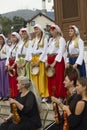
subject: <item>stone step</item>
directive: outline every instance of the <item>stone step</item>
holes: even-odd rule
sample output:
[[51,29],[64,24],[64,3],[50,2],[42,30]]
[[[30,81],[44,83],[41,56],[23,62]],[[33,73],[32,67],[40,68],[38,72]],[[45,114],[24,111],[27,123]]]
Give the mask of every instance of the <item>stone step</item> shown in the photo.
[[[54,115],[53,107],[52,103],[49,103],[49,104],[45,102],[43,103],[41,103],[42,108],[40,113],[43,126],[44,127],[49,124],[53,121],[55,120]],[[8,101],[0,101],[0,123],[4,122],[3,121],[3,119],[1,118],[7,117],[9,115],[10,111],[10,105]]]

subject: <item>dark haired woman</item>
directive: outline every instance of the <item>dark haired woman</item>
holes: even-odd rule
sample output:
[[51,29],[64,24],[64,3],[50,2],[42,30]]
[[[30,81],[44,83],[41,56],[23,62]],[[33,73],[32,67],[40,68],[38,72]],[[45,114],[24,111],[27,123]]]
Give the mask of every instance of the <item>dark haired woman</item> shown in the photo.
[[[81,100],[81,96],[79,95],[77,95],[76,88],[76,83],[79,76],[77,71],[75,68],[74,70],[72,66],[70,66],[70,67],[66,69],[65,73],[65,77],[64,82],[66,89],[67,87],[67,93],[69,90],[69,95],[67,95],[65,100],[62,102],[64,103],[62,103],[60,99],[53,97],[52,96],[52,101],[57,103],[58,104],[58,108],[60,106],[63,110],[63,104],[64,104],[68,103],[69,106],[68,106],[73,113],[75,112],[76,103],[80,100]],[[55,130],[53,129],[58,130],[63,130],[64,118],[62,113],[59,124],[57,126],[57,124],[53,122],[53,125],[51,124],[44,129],[46,130]]]
[[68,116],[68,121],[70,129],[71,130],[83,130],[81,129],[87,130],[87,121],[86,123],[87,117],[87,78],[83,77],[82,77],[78,79],[76,85],[76,90],[79,95],[81,95],[82,99],[76,103],[76,106],[74,112],[72,112],[70,108],[68,106],[64,105],[62,107],[63,110],[65,110]]

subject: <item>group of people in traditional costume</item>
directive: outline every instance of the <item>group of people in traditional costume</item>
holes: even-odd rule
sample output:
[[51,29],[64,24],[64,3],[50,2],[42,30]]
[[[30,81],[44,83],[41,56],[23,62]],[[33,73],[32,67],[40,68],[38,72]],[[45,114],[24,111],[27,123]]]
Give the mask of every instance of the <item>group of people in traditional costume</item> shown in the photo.
[[[30,34],[27,29],[28,28],[22,28],[19,33],[15,32],[12,32],[11,37],[11,44],[7,44],[5,36],[2,34],[0,34],[0,85],[0,99],[6,99],[10,96],[14,98],[18,95],[17,84],[17,76],[21,75],[25,75],[34,82],[37,89],[43,101],[46,101],[51,98],[48,97],[54,96],[58,98],[65,98],[66,94],[66,89],[63,82],[64,80],[64,75],[65,69],[70,66],[68,65],[73,65],[73,68],[77,68],[79,72],[82,77],[86,77],[86,71],[84,59],[84,43],[82,39],[80,37],[79,29],[74,25],[69,26],[69,34],[70,40],[66,43],[65,38],[64,40],[63,34],[59,26],[57,25],[51,25],[50,28],[50,32],[51,36],[48,40],[48,37],[42,27],[38,24],[37,23],[34,27],[34,32],[35,36],[31,40]],[[37,67],[38,67],[39,69],[37,74],[32,74],[32,68]],[[48,76],[46,72],[47,71],[52,71],[53,68],[54,73],[52,76]]]
[[[7,121],[0,126],[0,130],[4,130],[5,129],[10,130],[14,129],[23,130],[27,129],[34,130],[41,127],[41,122],[39,113],[39,109],[41,105],[40,102],[40,98],[44,102],[48,102],[48,103],[52,101],[58,103],[63,111],[67,111],[66,112],[68,116],[69,124],[70,129],[77,130],[77,129],[82,130],[83,126],[87,129],[86,122],[85,124],[85,119],[87,119],[87,109],[86,111],[87,103],[87,89],[86,74],[86,70],[84,58],[84,41],[81,39],[79,29],[74,25],[69,25],[69,39],[68,43],[64,38],[60,27],[55,24],[50,26],[50,38],[46,34],[41,25],[37,24],[33,27],[34,31],[34,34],[33,38],[29,32],[28,32],[27,28],[21,28],[18,34],[17,32],[11,32],[11,43],[7,40],[3,34],[0,34],[0,100],[4,100],[8,99],[10,104],[16,104],[18,113],[19,113],[21,120],[19,123],[11,120],[13,115],[12,110],[10,116],[4,119]],[[66,98],[67,94],[67,89],[69,89],[71,94],[80,95],[80,98],[76,100],[74,99],[69,103],[70,107],[68,107],[58,100],[58,98],[62,100]],[[58,126],[54,121],[52,125],[48,125],[45,129],[51,130],[56,129],[62,130],[64,122],[63,117]],[[83,123],[79,128],[79,123],[83,122]],[[82,109],[78,110],[81,104]],[[75,102],[73,107],[72,103],[74,100]],[[72,122],[75,118],[75,121],[72,125]],[[82,78],[78,78],[78,74],[80,77]],[[83,116],[84,114],[84,118],[82,118]]]

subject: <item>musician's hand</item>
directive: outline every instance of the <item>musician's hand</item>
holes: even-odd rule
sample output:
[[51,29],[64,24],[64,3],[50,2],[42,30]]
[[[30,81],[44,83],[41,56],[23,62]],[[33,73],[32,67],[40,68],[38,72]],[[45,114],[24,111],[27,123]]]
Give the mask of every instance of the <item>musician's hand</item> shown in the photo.
[[35,65],[35,66],[39,66],[40,62],[39,60]]
[[17,68],[19,68],[20,70],[21,66],[21,65],[17,63]]
[[8,121],[11,117],[12,119],[13,114],[11,112],[10,115],[8,117],[4,118],[4,122]]
[[46,60],[45,64],[46,69],[49,65],[47,61]]
[[68,116],[69,114],[70,116],[71,112],[68,105],[63,105],[63,107],[62,108],[64,112],[65,110]]
[[68,63],[66,63],[65,66],[65,68],[69,68],[70,64]]
[[55,67],[56,63],[56,61],[55,61],[50,65],[53,69]]
[[23,64],[22,63],[21,68],[25,67],[27,62],[26,59]]
[[8,66],[5,66],[4,71],[8,71]]
[[16,64],[15,63],[11,66],[12,70],[14,68]]
[[4,122],[7,122],[8,118],[7,116],[5,119],[4,117]]
[[8,71],[12,70],[12,68],[9,64],[8,67]]
[[53,96],[51,98],[52,101],[58,104],[60,101],[61,100]]
[[30,63],[31,67],[34,67],[36,65],[31,61]]
[[73,66],[74,70],[75,68],[76,70],[77,66],[76,62]]
[[12,98],[9,98],[9,103],[11,104],[16,102],[16,100]]

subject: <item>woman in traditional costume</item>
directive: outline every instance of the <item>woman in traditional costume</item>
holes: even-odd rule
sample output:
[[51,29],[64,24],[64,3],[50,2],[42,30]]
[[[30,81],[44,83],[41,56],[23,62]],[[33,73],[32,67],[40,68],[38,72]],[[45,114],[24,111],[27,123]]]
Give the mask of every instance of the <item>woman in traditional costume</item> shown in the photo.
[[73,65],[73,68],[77,68],[79,71],[81,77],[86,77],[86,70],[84,58],[84,42],[80,37],[79,29],[74,25],[70,25],[69,28],[69,35],[70,39],[67,43],[67,55],[66,68],[69,67],[70,64]]
[[4,100],[8,98],[9,94],[8,92],[9,90],[9,82],[8,73],[9,72],[5,71],[6,66],[5,68],[6,64],[6,60],[8,51],[8,48],[6,44],[6,39],[4,35],[2,34],[0,34],[0,100],[3,99],[4,99]]
[[16,57],[16,55],[18,47],[21,43],[20,44],[21,39],[20,35],[16,32],[13,32],[11,35],[11,39],[12,45],[9,51],[7,58],[7,63],[8,61],[7,66],[8,64],[9,78],[10,87],[9,94],[10,92],[10,97],[14,98],[18,95],[17,84],[17,80],[16,80],[18,75],[17,74],[17,66],[15,61]]
[[21,44],[18,49],[17,51],[16,60],[17,66],[17,70],[18,76],[24,75],[25,76],[26,75],[29,79],[30,77],[30,70],[29,63],[28,61],[25,65],[25,59],[29,44],[29,33],[27,29],[26,28],[22,28],[20,31],[21,36],[22,40]]
[[[43,28],[42,29],[41,25],[37,24],[34,26],[34,31],[36,35],[36,36],[31,42],[31,48],[30,46],[28,51],[26,60],[30,62],[31,70],[30,70],[31,72],[30,77],[31,75],[31,81],[32,79],[35,84],[41,97],[42,97],[42,100],[44,97],[44,101],[47,101],[49,96],[48,89],[48,84],[47,77],[45,71],[45,63],[44,56],[42,54],[44,49],[47,45],[47,37],[45,35]],[[39,72],[38,70],[39,68]],[[33,71],[34,69],[35,71]],[[36,67],[36,70],[35,69]]]
[[48,75],[48,86],[50,97],[53,95],[54,96],[58,98],[60,97],[61,98],[65,98],[66,92],[66,90],[63,83],[64,79],[65,64],[63,54],[64,56],[66,44],[65,38],[64,40],[62,32],[59,26],[57,25],[51,25],[50,28],[50,32],[52,36],[53,37],[49,39],[49,43],[48,47],[47,47],[45,52],[47,53],[45,53],[46,57],[46,62],[45,66],[46,66],[48,72],[53,70],[56,72],[52,75]]

